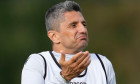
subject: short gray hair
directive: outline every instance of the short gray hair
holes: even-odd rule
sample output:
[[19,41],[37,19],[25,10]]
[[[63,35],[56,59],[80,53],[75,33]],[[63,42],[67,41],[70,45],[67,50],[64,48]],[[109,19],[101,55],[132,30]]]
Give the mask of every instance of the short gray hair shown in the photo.
[[80,5],[73,1],[64,1],[66,2],[62,2],[55,5],[48,10],[45,15],[45,22],[47,31],[51,30],[55,30],[58,31],[59,29],[60,20],[64,19],[63,18],[63,13],[67,12],[68,11],[78,11],[82,13],[81,10],[80,6],[78,6]]

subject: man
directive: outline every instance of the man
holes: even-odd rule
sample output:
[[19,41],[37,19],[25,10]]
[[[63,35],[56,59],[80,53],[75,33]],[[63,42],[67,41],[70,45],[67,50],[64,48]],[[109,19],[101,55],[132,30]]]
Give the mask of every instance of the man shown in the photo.
[[22,84],[116,84],[115,75],[111,62],[105,57],[97,54],[92,54],[87,51],[84,52],[83,49],[85,49],[88,44],[88,34],[86,26],[86,22],[83,16],[80,8],[78,4],[72,1],[66,1],[55,5],[47,11],[45,18],[46,22],[46,27],[48,32],[48,36],[52,42],[52,47],[53,51],[48,51],[42,52],[38,54],[33,54],[29,57],[27,62],[24,66],[22,73]]

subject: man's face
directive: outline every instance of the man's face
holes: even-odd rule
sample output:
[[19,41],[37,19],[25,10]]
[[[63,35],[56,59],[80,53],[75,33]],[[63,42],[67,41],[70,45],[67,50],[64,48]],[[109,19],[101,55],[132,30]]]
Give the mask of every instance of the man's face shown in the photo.
[[70,12],[65,12],[64,15],[65,20],[64,21],[60,23],[60,31],[59,33],[61,42],[60,43],[64,50],[65,49],[70,50],[72,49],[76,52],[82,51],[88,44],[88,34],[86,26],[86,23],[84,18],[80,12],[72,11]]

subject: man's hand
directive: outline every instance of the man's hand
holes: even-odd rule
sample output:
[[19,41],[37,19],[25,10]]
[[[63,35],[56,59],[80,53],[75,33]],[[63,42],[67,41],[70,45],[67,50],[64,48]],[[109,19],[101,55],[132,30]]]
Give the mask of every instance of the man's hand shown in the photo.
[[67,81],[69,81],[73,78],[78,76],[79,75],[87,68],[91,61],[90,59],[90,55],[88,51],[84,52],[86,53],[80,52],[78,53],[69,60],[65,61],[65,55],[64,51],[61,51],[61,57],[59,61],[60,67],[61,65],[62,70],[61,74],[64,76]]

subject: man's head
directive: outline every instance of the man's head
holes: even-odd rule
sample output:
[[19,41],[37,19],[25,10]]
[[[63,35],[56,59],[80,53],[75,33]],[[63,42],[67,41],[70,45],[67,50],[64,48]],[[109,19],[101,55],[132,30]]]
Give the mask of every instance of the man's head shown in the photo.
[[73,1],[64,1],[66,2],[62,2],[60,3],[55,5],[46,12],[45,18],[45,22],[47,31],[52,30],[60,31],[58,30],[60,30],[59,27],[60,23],[64,20],[63,14],[66,12],[71,11],[77,11],[81,12],[81,9],[79,5]]
[[88,35],[86,27],[86,22],[81,12],[80,6],[76,3],[72,1],[67,1],[60,3],[54,6],[50,9],[48,11],[46,15],[46,25],[48,32],[48,36],[51,40],[53,44],[53,50],[59,52],[61,51],[59,50],[63,50],[67,53],[76,53],[83,50],[87,45],[88,43]]

